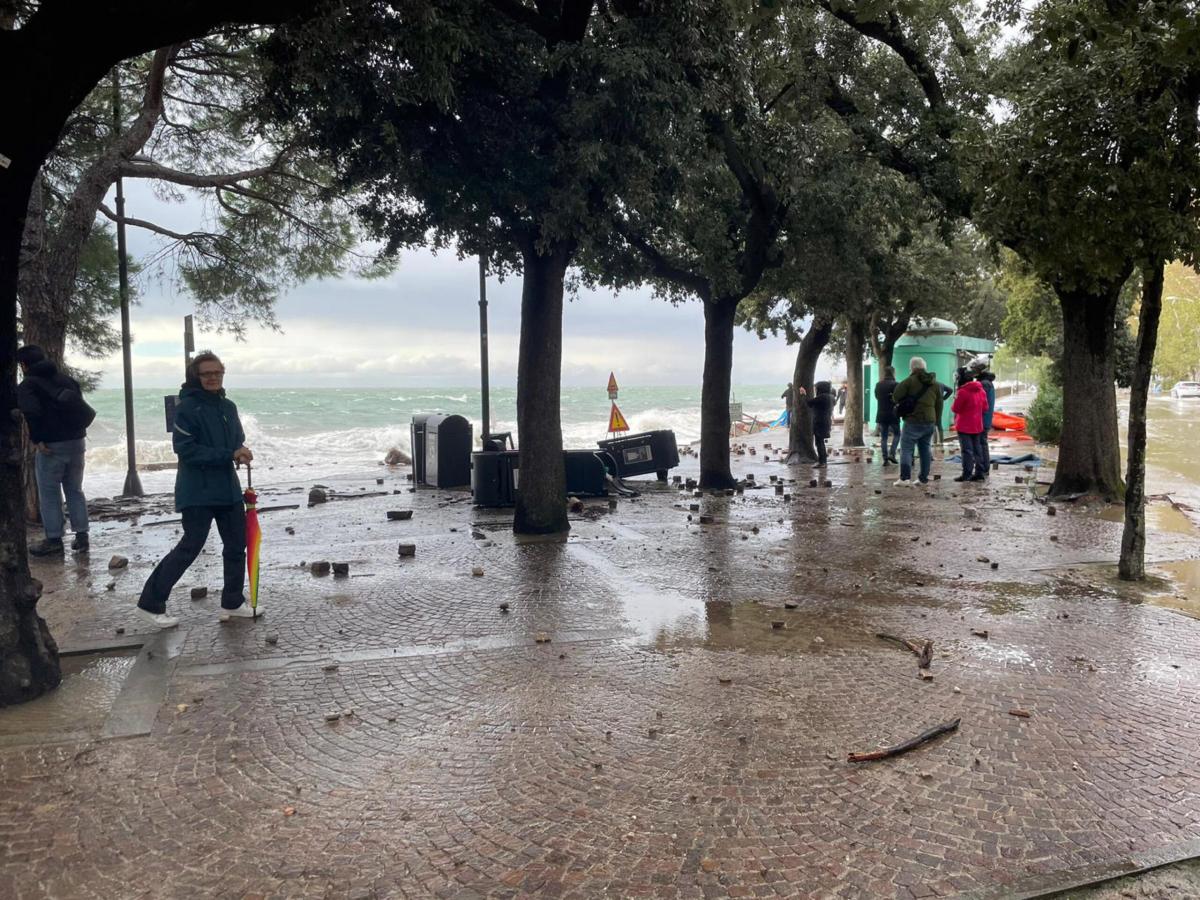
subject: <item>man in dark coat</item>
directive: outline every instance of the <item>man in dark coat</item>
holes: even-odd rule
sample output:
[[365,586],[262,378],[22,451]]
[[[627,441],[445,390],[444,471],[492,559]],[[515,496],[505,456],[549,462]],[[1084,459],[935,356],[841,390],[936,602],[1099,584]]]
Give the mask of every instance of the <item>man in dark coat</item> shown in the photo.
[[[894,367],[886,366],[883,373],[883,380],[876,384],[874,391],[876,402],[876,423],[879,427],[881,451],[883,458],[882,465],[899,464],[896,455],[900,440],[900,423],[892,396],[897,384]],[[889,433],[892,439],[890,451],[888,445]]]
[[45,539],[29,547],[29,554],[36,557],[61,556],[64,552],[63,536],[65,524],[63,510],[64,493],[74,538],[70,549],[79,552],[89,551],[89,528],[86,499],[82,490],[86,444],[86,431],[95,414],[83,399],[82,390],[78,382],[64,373],[34,344],[19,348],[16,357],[24,378],[17,388],[18,406],[25,419],[35,451],[35,471],[38,488],[39,508],[45,532]]
[[214,353],[204,350],[191,361],[176,410],[173,431],[173,448],[179,459],[175,489],[175,508],[181,513],[184,533],[178,545],[158,564],[143,588],[138,604],[141,615],[162,629],[178,625],[178,619],[166,614],[166,603],[172,588],[201,552],[214,520],[223,543],[224,582],[221,599],[222,615],[251,618],[263,612],[261,603],[253,610],[243,596],[246,568],[245,506],[235,464],[252,462],[253,454],[244,444],[245,437],[235,404],[226,398],[223,386],[224,365]]
[[832,389],[831,383],[827,381],[816,382],[814,397],[807,401],[808,406],[812,412],[812,424],[818,458],[817,466],[825,466],[827,462],[827,451],[825,442],[831,435],[833,409],[836,401]]

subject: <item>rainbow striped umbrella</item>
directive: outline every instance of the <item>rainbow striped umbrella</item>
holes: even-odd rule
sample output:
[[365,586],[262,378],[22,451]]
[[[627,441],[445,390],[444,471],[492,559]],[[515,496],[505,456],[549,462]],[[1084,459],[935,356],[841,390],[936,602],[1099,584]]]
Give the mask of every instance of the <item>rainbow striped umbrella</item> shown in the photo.
[[255,491],[248,486],[243,495],[246,512],[247,569],[249,578],[249,602],[251,609],[257,610],[259,576],[260,550],[262,535],[257,512],[257,496]]

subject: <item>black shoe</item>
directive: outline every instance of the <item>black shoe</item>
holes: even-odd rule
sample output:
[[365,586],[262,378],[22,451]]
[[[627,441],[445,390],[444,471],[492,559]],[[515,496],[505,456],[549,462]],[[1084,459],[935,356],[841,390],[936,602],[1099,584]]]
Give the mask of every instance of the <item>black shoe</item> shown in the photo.
[[885,457],[882,462],[882,467],[887,467],[891,465],[892,463],[889,459]]
[[892,457],[888,457],[891,463],[899,465],[899,460],[894,456],[890,456]]
[[64,552],[64,547],[62,539],[47,539],[40,542],[29,546],[28,551],[31,556],[38,557],[61,556]]
[[975,482],[981,482],[987,480],[987,476],[978,474],[973,476],[968,480]]
[[962,482],[972,480],[966,476],[959,475],[952,480],[955,482]]
[[71,550],[78,552],[87,552],[90,550],[89,535],[87,531],[82,533],[76,533],[71,544]]

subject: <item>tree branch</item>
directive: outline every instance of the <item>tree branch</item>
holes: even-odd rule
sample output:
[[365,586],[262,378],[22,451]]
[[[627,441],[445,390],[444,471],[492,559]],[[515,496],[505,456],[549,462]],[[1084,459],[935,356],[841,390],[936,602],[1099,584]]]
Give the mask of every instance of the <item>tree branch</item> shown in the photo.
[[691,292],[705,300],[710,298],[712,291],[708,280],[671,261],[647,240],[632,230],[627,220],[618,217],[614,219],[614,230],[641,256],[649,263],[654,276],[670,282]]
[[128,217],[120,217],[104,203],[100,202],[97,207],[104,216],[113,222],[144,229],[180,242],[190,243],[203,238],[215,240],[219,238],[219,235],[207,232],[198,232],[184,233],[176,232],[146,220]]

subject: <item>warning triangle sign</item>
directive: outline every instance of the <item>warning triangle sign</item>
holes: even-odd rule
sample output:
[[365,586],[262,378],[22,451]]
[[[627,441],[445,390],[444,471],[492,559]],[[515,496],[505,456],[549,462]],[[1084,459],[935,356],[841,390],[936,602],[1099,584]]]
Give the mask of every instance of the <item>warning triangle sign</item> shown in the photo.
[[608,428],[608,432],[612,433],[629,431],[629,427],[621,412],[614,402],[612,406]]
[[610,399],[615,400],[618,393],[618,385],[614,373],[610,372],[610,375],[607,386],[607,391]]

